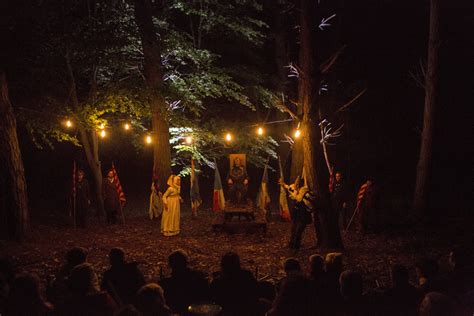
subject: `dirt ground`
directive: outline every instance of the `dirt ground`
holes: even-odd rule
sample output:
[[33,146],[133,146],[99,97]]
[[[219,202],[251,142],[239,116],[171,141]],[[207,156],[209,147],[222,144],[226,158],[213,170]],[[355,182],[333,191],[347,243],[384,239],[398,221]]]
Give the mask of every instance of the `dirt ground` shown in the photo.
[[[161,269],[163,276],[169,273],[166,262],[167,255],[173,250],[180,248],[187,251],[193,267],[209,273],[218,270],[220,256],[231,249],[240,255],[244,267],[256,273],[258,277],[276,280],[283,276],[282,261],[290,255],[285,247],[289,236],[290,224],[274,219],[268,225],[268,231],[266,235],[240,233],[230,235],[225,233],[215,234],[212,230],[213,213],[209,210],[201,210],[198,219],[192,219],[187,212],[183,212],[180,235],[173,237],[163,237],[160,233],[160,221],[151,221],[145,215],[135,216],[127,219],[124,225],[107,225],[92,219],[87,229],[74,229],[57,224],[40,224],[32,225],[32,231],[23,243],[5,242],[0,243],[0,255],[10,257],[19,270],[38,274],[43,280],[57,270],[63,262],[67,250],[74,246],[80,246],[88,249],[88,260],[100,275],[108,266],[107,254],[112,247],[122,247],[126,252],[128,260],[140,262],[141,269],[148,278],[158,277]],[[453,246],[461,246],[467,249],[474,249],[474,240],[471,220],[451,220],[440,224],[430,224],[392,228],[381,233],[362,235],[352,232],[344,234],[344,263],[347,268],[356,269],[363,273],[366,289],[376,288],[378,283],[382,287],[389,284],[389,266],[395,263],[402,263],[409,267],[412,279],[414,282],[414,263],[421,255],[428,255],[439,259],[441,263],[446,262],[449,251]],[[308,256],[314,253],[328,253],[314,248],[315,243],[313,226],[308,226],[304,234],[302,248],[297,256],[306,271],[308,270]]]

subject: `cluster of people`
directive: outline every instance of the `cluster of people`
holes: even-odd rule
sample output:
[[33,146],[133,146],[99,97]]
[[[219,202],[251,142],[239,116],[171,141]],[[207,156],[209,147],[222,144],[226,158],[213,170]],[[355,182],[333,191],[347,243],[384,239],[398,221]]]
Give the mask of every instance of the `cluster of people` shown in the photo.
[[[161,231],[164,236],[174,236],[180,233],[180,203],[183,201],[180,195],[181,189],[181,180],[179,176],[171,175],[167,181],[168,187],[164,194],[161,193],[156,179],[152,182],[149,212],[150,219],[161,218]],[[88,181],[84,175],[84,171],[79,169],[76,173],[72,195],[73,201],[74,220],[77,226],[81,228],[86,228],[88,215],[91,204],[90,189]],[[114,171],[110,170],[107,174],[107,176],[103,181],[102,193],[107,223],[112,224],[116,224],[120,216],[123,216],[122,203],[120,196],[121,188],[117,181]]]
[[[350,194],[341,172],[336,172],[333,177],[331,176],[329,187],[331,210],[328,221],[334,221],[336,226],[339,225],[341,230],[347,230],[354,220],[357,222],[356,228],[363,233],[367,232],[373,228],[376,216],[377,200],[378,195],[376,188],[372,179],[367,180],[358,191],[355,208],[353,213],[349,215],[349,208]],[[301,177],[297,177],[294,183],[289,185],[284,182],[283,179],[279,179],[279,184],[287,191],[292,203],[292,207],[290,210],[290,217],[292,222],[290,239],[288,247],[291,251],[295,253],[300,249],[303,232],[308,224],[313,223],[314,225],[317,241],[320,231],[319,220],[317,216],[318,202],[314,193],[310,191]]]
[[[76,226],[80,228],[86,228],[91,205],[91,198],[89,182],[85,177],[85,172],[79,168],[76,172],[72,195],[72,208],[73,213],[72,215]],[[122,204],[120,198],[120,193],[117,189],[118,185],[113,170],[107,171],[107,177],[103,179],[102,188],[103,204],[107,223],[112,224],[116,224],[120,215],[122,214]]]
[[[73,248],[67,253],[66,262],[46,285],[42,286],[38,277],[30,274],[15,275],[13,268],[6,260],[0,261],[0,315],[190,315],[194,314],[207,315],[266,315],[270,316],[287,315],[471,315],[474,310],[474,292],[471,267],[464,252],[452,251],[449,258],[450,270],[444,276],[439,272],[437,260],[423,259],[415,264],[418,281],[417,285],[410,284],[408,267],[396,264],[391,267],[391,286],[364,292],[363,275],[355,270],[343,270],[343,255],[339,253],[328,253],[325,258],[316,253],[309,257],[309,273],[305,274],[299,261],[295,258],[287,258],[283,265],[285,277],[275,283],[259,280],[248,270],[242,268],[239,256],[230,251],[221,257],[220,270],[209,275],[190,267],[187,254],[182,250],[176,250],[169,255],[168,262],[171,272],[169,276],[147,281],[135,262],[127,262],[122,248],[113,248],[109,254],[110,267],[104,272],[100,281],[91,264],[87,262],[87,252],[82,248]],[[46,293],[42,294],[43,287]]]

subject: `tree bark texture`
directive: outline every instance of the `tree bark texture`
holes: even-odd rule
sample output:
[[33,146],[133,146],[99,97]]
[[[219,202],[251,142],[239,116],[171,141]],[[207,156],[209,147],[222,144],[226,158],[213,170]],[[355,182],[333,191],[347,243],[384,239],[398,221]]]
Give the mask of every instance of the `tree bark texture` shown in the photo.
[[152,17],[152,7],[149,0],[135,0],[135,17],[141,37],[145,62],[144,66],[146,82],[150,91],[150,101],[152,117],[153,145],[153,152],[154,156],[153,163],[153,177],[158,179],[159,184],[162,191],[166,190],[166,183],[168,178],[171,174],[171,152],[169,140],[169,126],[167,116],[167,106],[164,97],[162,96],[163,82],[163,74],[161,66],[161,45],[160,40],[157,36]]
[[[99,217],[104,214],[104,204],[102,190],[102,181],[103,179],[101,165],[99,154],[98,139],[97,131],[93,129],[87,129],[84,125],[79,125],[78,128],[80,141],[84,150],[89,167],[93,175],[93,179],[97,211],[97,216]],[[69,79],[71,101],[74,109],[79,109],[80,103],[77,91],[76,82],[69,54],[66,54],[66,62]],[[96,87],[95,73],[91,81],[91,86],[88,98],[91,100],[95,99]]]
[[439,38],[439,28],[440,0],[430,0],[430,15],[428,53],[428,58],[426,75],[425,80],[425,99],[424,106],[423,127],[421,141],[419,158],[417,166],[416,182],[415,187],[413,205],[413,209],[417,215],[421,215],[427,209],[429,179],[432,156],[432,150],[433,136],[435,125],[435,111],[437,100],[438,74],[438,63],[440,39]]
[[331,206],[328,188],[328,176],[325,170],[325,160],[323,151],[320,145],[320,134],[316,129],[316,123],[313,118],[317,116],[314,87],[319,86],[320,76],[319,74],[313,77],[313,56],[311,26],[311,16],[310,0],[301,0],[300,15],[300,35],[299,66],[301,70],[298,92],[300,104],[303,112],[302,123],[302,140],[304,163],[304,171],[307,184],[310,190],[316,193],[317,198],[316,212],[314,218],[317,228],[317,246],[323,248],[340,249],[343,247],[338,224],[337,216]]
[[21,240],[24,236],[28,226],[28,208],[27,189],[23,162],[18,140],[16,120],[9,98],[6,76],[4,72],[0,70],[0,179],[0,236],[2,239],[17,240]]

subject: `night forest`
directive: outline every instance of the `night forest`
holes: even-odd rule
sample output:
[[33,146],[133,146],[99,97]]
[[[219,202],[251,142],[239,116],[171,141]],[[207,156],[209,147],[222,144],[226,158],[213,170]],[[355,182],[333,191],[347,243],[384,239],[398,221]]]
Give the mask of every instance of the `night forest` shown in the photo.
[[[184,311],[167,290],[175,272],[170,255],[185,253],[190,267],[204,274],[211,293],[201,300],[224,315],[392,315],[381,307],[397,266],[406,266],[409,280],[421,294],[414,310],[421,313],[429,293],[440,293],[451,300],[451,315],[472,315],[473,277],[465,278],[463,294],[453,292],[460,282],[425,291],[420,276],[424,262],[434,262],[443,280],[452,280],[453,257],[462,258],[463,268],[473,272],[472,126],[473,118],[474,4],[469,1],[319,0],[5,0],[0,5],[0,279],[14,283],[15,275],[36,275],[44,298],[58,309],[53,291],[59,270],[72,247],[81,247],[87,254],[87,261],[102,282],[115,246],[122,250],[147,282],[155,282],[164,289],[163,307],[176,314],[200,314],[191,308]],[[336,287],[341,286],[341,302],[329,296],[303,309],[280,306],[285,285],[295,281],[287,270],[294,258],[312,285],[314,253],[326,257],[324,281],[330,279],[329,263],[335,253],[342,261]],[[249,312],[211,294],[225,273],[223,263],[228,253],[240,256],[241,263],[258,283],[276,286],[266,308],[258,304]],[[349,305],[341,285],[347,270],[362,276],[366,304]],[[109,293],[119,309],[129,305],[113,287],[99,289]],[[1,296],[0,313],[8,313],[10,298]],[[303,223],[299,214],[308,210],[308,222]],[[109,195],[117,201],[111,212]],[[129,302],[147,316],[139,303]],[[346,311],[332,310],[332,302]],[[85,189],[84,202],[76,202]]]

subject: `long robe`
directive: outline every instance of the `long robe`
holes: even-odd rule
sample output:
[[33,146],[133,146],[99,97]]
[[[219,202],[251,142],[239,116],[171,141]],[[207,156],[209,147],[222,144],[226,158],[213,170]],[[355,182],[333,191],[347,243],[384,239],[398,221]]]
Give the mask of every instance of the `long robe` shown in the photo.
[[163,201],[165,206],[163,211],[161,225],[161,231],[164,236],[173,236],[179,234],[180,230],[180,199],[181,201],[180,192],[180,187],[174,186],[170,186],[164,194],[163,197]]
[[152,184],[151,189],[150,199],[149,210],[149,215],[150,219],[157,218],[162,214],[164,206],[163,205],[163,196],[161,192],[157,191],[155,186],[156,185]]

